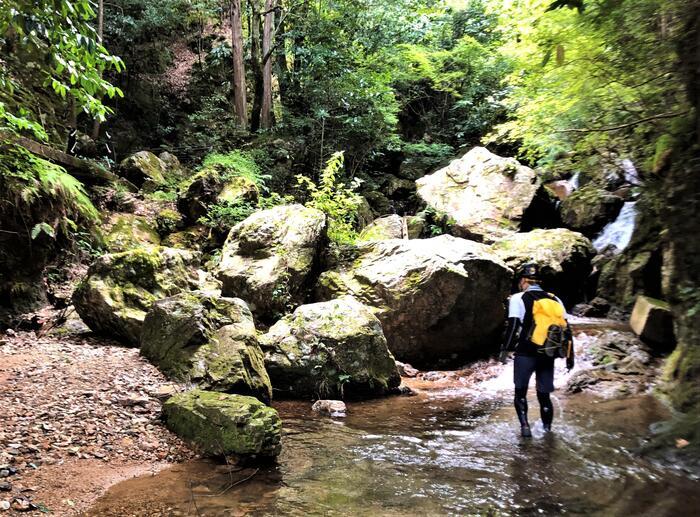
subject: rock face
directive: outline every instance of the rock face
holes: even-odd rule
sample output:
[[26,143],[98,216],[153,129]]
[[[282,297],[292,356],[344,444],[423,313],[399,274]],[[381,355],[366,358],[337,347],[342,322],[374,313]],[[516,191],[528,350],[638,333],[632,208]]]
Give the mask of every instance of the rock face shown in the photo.
[[223,298],[213,291],[198,291],[178,294],[155,302],[146,316],[141,334],[141,353],[167,375],[181,381],[192,382],[203,388],[215,391],[252,395],[267,403],[271,400],[272,392],[270,381],[264,366],[263,354],[259,347],[252,315],[244,301],[234,298]]
[[389,352],[380,322],[369,309],[350,297],[345,297],[329,301],[301,306],[271,327],[268,333],[261,338],[261,345],[265,353],[265,363],[275,390],[294,397],[319,398],[351,396],[356,397],[383,395],[400,384],[400,377],[393,357]]
[[85,323],[94,331],[122,339],[132,345],[138,346],[143,322],[153,303],[159,299],[197,287],[199,280],[197,272],[194,266],[198,259],[198,255],[189,251],[158,247],[144,249],[137,249],[120,253],[103,255],[90,266],[87,278],[78,285],[73,295],[73,303],[78,313]]
[[178,210],[182,213],[186,221],[192,224],[197,223],[198,219],[206,214],[210,204],[225,202],[233,203],[237,201],[255,201],[259,193],[257,185],[249,178],[242,176],[229,176],[215,164],[202,170],[195,175],[187,188],[179,197],[177,201]]
[[362,242],[366,242],[390,239],[402,239],[404,236],[404,219],[400,216],[395,214],[376,219],[363,230],[357,239]]
[[120,163],[117,171],[119,175],[125,178],[138,187],[148,191],[154,191],[157,187],[166,183],[167,165],[155,155],[148,151],[140,151],[126,158]]
[[517,233],[503,239],[493,245],[493,249],[509,267],[516,271],[525,263],[534,262],[539,266],[543,279],[543,288],[554,291],[569,308],[584,296],[586,282],[592,270],[591,259],[597,254],[590,240],[581,234],[570,230],[560,228],[558,229],[539,229],[524,233]]
[[256,456],[263,457],[276,457],[281,451],[281,421],[276,411],[253,397],[238,395],[230,395],[197,389],[172,396],[163,406],[163,415],[167,427],[182,438],[196,444],[205,454],[244,457]]
[[645,342],[655,345],[662,350],[671,350],[675,344],[675,340],[673,328],[673,317],[668,303],[660,300],[645,296],[638,296],[634,306],[630,320],[630,326],[637,336]]
[[512,272],[486,245],[444,235],[435,238],[414,240],[387,240],[358,246],[354,260],[351,256],[343,260],[332,270],[323,273],[319,279],[316,293],[320,299],[330,299],[346,294],[371,307],[381,322],[391,351],[400,360],[420,364],[434,364],[440,360],[446,361],[486,354],[500,337],[504,316],[504,304],[509,292]]
[[575,191],[561,203],[561,218],[566,227],[592,237],[601,230],[609,222],[615,219],[619,213],[624,203],[623,199],[597,187],[589,185]]
[[140,247],[147,246],[156,246],[160,245],[160,238],[156,230],[145,217],[127,213],[112,213],[106,222],[105,226],[109,229],[104,238],[107,249],[111,252],[121,252]]
[[222,295],[242,298],[248,302],[256,316],[263,318],[285,313],[289,307],[301,303],[303,296],[303,288],[311,273],[325,239],[326,219],[322,212],[299,205],[285,205],[255,213],[232,229],[224,245],[217,276],[222,282]]
[[520,229],[524,214],[531,205],[541,184],[533,170],[520,164],[517,160],[498,156],[481,147],[475,147],[461,158],[454,160],[446,167],[416,181],[420,198],[431,208],[449,215],[454,221],[452,233],[457,236],[490,243]]

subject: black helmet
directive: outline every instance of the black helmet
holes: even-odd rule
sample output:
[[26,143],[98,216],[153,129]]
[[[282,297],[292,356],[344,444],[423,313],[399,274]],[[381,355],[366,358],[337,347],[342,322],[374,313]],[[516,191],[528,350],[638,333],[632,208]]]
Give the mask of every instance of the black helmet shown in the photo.
[[540,280],[539,271],[539,267],[534,263],[526,263],[519,269],[518,274],[518,278],[521,279]]

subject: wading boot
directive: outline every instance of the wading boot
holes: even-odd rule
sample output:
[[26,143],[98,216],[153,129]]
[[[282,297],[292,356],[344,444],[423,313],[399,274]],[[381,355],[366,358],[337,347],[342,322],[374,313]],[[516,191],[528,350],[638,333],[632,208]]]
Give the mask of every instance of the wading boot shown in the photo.
[[526,425],[521,427],[521,436],[525,438],[529,438],[533,436],[532,435],[529,425]]

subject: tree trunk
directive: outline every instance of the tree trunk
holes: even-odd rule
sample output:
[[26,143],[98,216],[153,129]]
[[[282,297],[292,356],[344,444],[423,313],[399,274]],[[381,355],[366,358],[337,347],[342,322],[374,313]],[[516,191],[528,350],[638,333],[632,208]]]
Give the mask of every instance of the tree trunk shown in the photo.
[[286,25],[283,19],[280,19],[283,15],[284,4],[281,3],[281,0],[278,0],[278,4],[283,8],[276,11],[276,16],[280,17],[279,23],[273,39],[275,40],[277,46],[276,59],[276,65],[281,104],[285,106],[285,97],[287,89],[288,75],[288,61],[286,47],[285,43]]
[[253,75],[254,93],[253,105],[251,117],[251,131],[257,131],[260,127],[260,117],[262,105],[263,93],[263,77],[262,58],[260,46],[260,0],[250,0],[251,11],[250,24],[251,60],[251,67]]
[[241,128],[247,128],[247,105],[246,92],[245,69],[243,54],[243,35],[241,13],[241,0],[232,0],[231,9],[232,42],[233,64],[233,84],[234,112],[238,123]]
[[[103,39],[104,19],[104,4],[103,0],[99,0],[98,5],[98,26],[97,30],[99,43],[102,43]],[[100,122],[98,119],[94,119],[93,124],[91,135],[92,139],[96,141],[99,136],[100,128]]]
[[260,116],[260,124],[263,129],[268,129],[272,127],[272,26],[274,15],[275,0],[265,0],[265,11],[262,46],[263,65],[262,76],[263,89],[262,94],[262,102]]

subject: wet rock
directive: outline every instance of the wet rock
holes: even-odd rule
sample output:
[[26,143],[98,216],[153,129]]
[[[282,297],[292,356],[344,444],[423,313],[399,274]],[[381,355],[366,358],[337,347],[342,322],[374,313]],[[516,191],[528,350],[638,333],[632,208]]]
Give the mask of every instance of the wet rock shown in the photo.
[[[579,345],[579,355],[584,354],[590,361],[591,366],[575,371],[571,376],[567,384],[567,391],[574,393],[585,391],[591,391],[603,396],[618,396],[624,394],[645,392],[649,383],[656,377],[657,371],[650,353],[650,349],[633,334],[628,332],[609,331],[603,334],[591,336],[576,336],[576,341]],[[580,347],[581,341],[585,342],[585,347]]]
[[506,236],[520,229],[525,211],[530,207],[540,186],[539,180],[533,170],[522,165],[513,158],[504,158],[493,154],[483,147],[475,147],[462,157],[454,160],[446,167],[416,181],[419,196],[430,208],[448,215],[453,219],[452,233],[457,236],[490,243]]
[[298,205],[284,205],[255,213],[232,229],[223,248],[221,261],[217,271],[217,277],[222,283],[222,295],[241,297],[248,302],[256,316],[264,318],[286,313],[289,308],[299,304],[304,298],[303,288],[308,281],[325,239],[326,217],[321,211]]
[[347,409],[346,405],[343,401],[337,400],[317,400],[312,406],[312,411],[319,413],[328,415],[332,417],[345,417]]
[[177,203],[178,210],[182,213],[186,221],[191,224],[197,223],[199,219],[207,214],[208,208],[212,204],[225,202],[233,204],[238,201],[245,201],[254,202],[258,198],[259,190],[255,182],[246,176],[233,174],[218,164],[213,164],[203,169],[194,176],[188,186],[178,198]]
[[119,165],[117,169],[117,174],[126,179],[138,187],[150,192],[154,191],[160,186],[164,185],[166,181],[167,168],[166,164],[155,155],[148,151],[140,151],[124,159]]
[[645,296],[638,296],[635,303],[630,320],[630,325],[632,329],[643,341],[654,345],[662,350],[671,350],[675,344],[675,339],[673,327],[673,316],[669,304],[661,300]]
[[12,490],[12,486],[10,483],[6,482],[0,482],[0,491],[10,491]]
[[410,365],[410,364],[397,361],[396,364],[400,374],[403,377],[415,377],[421,372],[415,368]]
[[602,318],[607,316],[611,308],[611,304],[606,300],[600,297],[596,297],[588,303],[578,304],[571,311],[573,315],[581,317],[598,318]]
[[512,272],[488,246],[471,241],[444,235],[430,239],[381,241],[359,245],[347,258],[340,257],[332,270],[324,272],[319,279],[316,291],[318,299],[330,299],[347,294],[371,307],[381,322],[391,351],[398,359],[422,364],[461,359],[485,353],[500,337],[504,316],[504,303],[509,291]]
[[388,390],[400,384],[400,377],[393,357],[389,352],[380,322],[369,309],[348,296],[330,301],[299,306],[292,315],[287,315],[270,328],[269,332],[259,339],[265,355],[265,364],[275,391],[291,397],[339,397],[350,396],[354,398],[387,394]]
[[574,192],[561,203],[561,218],[566,227],[582,233],[587,236],[592,237],[598,233],[608,223],[615,219],[619,213],[624,203],[623,199],[595,186],[588,185]]
[[175,379],[194,383],[203,388],[218,391],[251,395],[269,403],[272,396],[270,380],[265,369],[263,355],[259,347],[252,315],[246,303],[240,299],[220,297],[217,292],[205,291],[183,293],[155,302],[145,318],[141,335],[141,353],[167,375]]
[[580,233],[565,229],[537,229],[529,232],[510,235],[494,244],[493,249],[507,265],[516,271],[525,263],[534,262],[540,267],[544,288],[553,290],[569,307],[583,297],[585,284],[592,270],[591,261],[596,253],[591,241]]
[[125,252],[104,255],[96,260],[89,268],[87,278],[77,286],[72,298],[75,307],[82,320],[95,332],[106,334],[122,340],[132,345],[138,346],[142,327],[146,314],[155,301],[190,289],[196,289],[199,284],[199,278],[195,266],[199,258],[196,253],[171,248],[155,247],[147,249],[137,249]]
[[376,219],[363,230],[358,237],[358,241],[363,242],[367,242],[390,239],[400,239],[404,238],[404,218],[395,214]]
[[265,457],[276,457],[281,452],[281,422],[276,410],[272,409],[255,398],[242,395],[233,395],[197,389],[171,397],[163,406],[163,416],[167,427],[177,435],[197,445],[205,454],[244,457],[256,456]]
[[156,246],[160,245],[160,236],[148,220],[144,217],[128,213],[112,213],[108,218],[105,225],[108,229],[104,237],[105,245],[110,252],[116,253],[146,246]]

